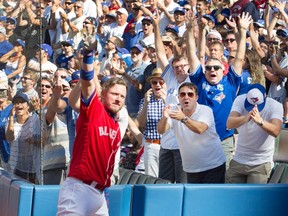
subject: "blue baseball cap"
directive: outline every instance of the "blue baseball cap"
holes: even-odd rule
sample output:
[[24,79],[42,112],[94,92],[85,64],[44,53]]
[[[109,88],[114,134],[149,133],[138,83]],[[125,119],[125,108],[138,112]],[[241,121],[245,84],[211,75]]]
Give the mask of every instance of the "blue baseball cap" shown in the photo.
[[44,43],[42,44],[41,44],[36,45],[47,53],[49,57],[51,57],[53,53],[52,47],[49,45]]
[[15,18],[13,17],[6,17],[6,22],[11,22],[15,25],[17,25],[17,22]]
[[22,91],[18,91],[14,97],[13,96],[12,103],[15,103],[15,101],[17,98],[21,98],[22,99],[29,104],[30,100],[28,96],[24,93]]
[[150,16],[146,16],[142,19],[142,23],[145,21],[147,21],[151,23],[152,23],[152,18]]
[[74,43],[73,39],[67,39],[66,41],[62,41],[61,44],[61,45],[65,45],[72,46],[73,48],[74,44]]
[[165,31],[167,32],[171,32],[171,31],[177,34],[178,36],[179,30],[178,26],[177,26],[173,24],[169,24],[165,27]]
[[204,14],[203,17],[204,18],[210,20],[215,24],[215,18],[212,16],[208,14]]
[[264,87],[260,84],[251,84],[250,86],[249,84],[248,90],[246,95],[246,99],[244,105],[246,110],[249,112],[253,109],[256,104],[259,111],[260,112],[261,112],[265,106],[266,102],[266,91]]
[[0,16],[0,21],[5,22],[6,22],[7,19],[6,16]]
[[288,29],[278,29],[276,32],[277,35],[283,37],[288,37]]
[[261,28],[264,28],[264,25],[265,23],[263,19],[262,19],[258,20],[258,21],[253,23],[253,25]]
[[80,79],[80,70],[78,70],[72,73],[70,83],[75,83],[79,81]]
[[136,45],[132,46],[130,50],[133,48],[137,48],[140,52],[143,52],[143,47],[139,44],[134,44]]
[[18,44],[22,46],[24,49],[25,47],[25,41],[21,40],[22,39],[17,39],[16,42],[16,44]]
[[177,7],[176,9],[175,7],[174,14],[176,12],[180,12],[184,14],[186,13],[185,9],[182,7]]

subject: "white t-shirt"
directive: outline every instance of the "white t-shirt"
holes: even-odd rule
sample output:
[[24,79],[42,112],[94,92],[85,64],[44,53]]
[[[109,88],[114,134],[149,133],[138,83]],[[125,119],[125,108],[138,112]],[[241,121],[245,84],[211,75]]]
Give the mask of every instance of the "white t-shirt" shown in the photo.
[[[236,149],[234,159],[236,161],[239,163],[248,165],[253,166],[269,162],[273,163],[274,145],[275,138],[266,132],[252,120],[244,124],[237,128],[239,133],[238,138],[236,145]],[[259,113],[263,120],[268,121],[272,119],[278,119],[282,121],[283,113],[283,108],[281,104],[275,100],[271,98],[267,97],[264,109]],[[244,103],[246,98],[246,94],[237,97],[234,102],[231,111],[235,111],[241,114],[242,116],[248,113],[244,107]]]
[[221,143],[221,141],[216,131],[214,118],[212,110],[210,107],[203,105],[197,103],[196,111],[189,118],[206,124],[208,128],[204,133],[198,134],[189,129],[187,126],[180,121],[172,119],[168,121],[178,141],[180,151],[182,159],[183,169],[185,172],[192,173],[201,172],[209,170],[220,166],[225,163],[226,159]]

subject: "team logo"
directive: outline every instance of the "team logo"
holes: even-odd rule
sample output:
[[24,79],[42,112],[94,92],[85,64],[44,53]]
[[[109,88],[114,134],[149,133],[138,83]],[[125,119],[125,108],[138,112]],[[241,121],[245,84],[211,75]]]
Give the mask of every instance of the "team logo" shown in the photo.
[[260,100],[259,99],[258,97],[254,97],[249,99],[255,104],[258,104],[256,103]]
[[215,96],[213,99],[213,100],[217,101],[220,105],[225,97],[225,94],[222,92],[221,92],[219,93],[216,95]]

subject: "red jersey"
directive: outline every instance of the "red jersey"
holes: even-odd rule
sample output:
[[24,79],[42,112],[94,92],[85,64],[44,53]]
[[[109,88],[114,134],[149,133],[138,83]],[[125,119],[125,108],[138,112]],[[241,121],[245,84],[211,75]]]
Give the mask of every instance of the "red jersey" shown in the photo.
[[76,136],[74,144],[70,169],[68,176],[76,178],[87,182],[94,181],[105,187],[110,187],[110,178],[113,172],[115,156],[121,142],[120,129],[118,123],[108,114],[103,105],[99,100],[97,95],[95,93],[87,107],[81,100],[81,105],[79,117],[76,126]]

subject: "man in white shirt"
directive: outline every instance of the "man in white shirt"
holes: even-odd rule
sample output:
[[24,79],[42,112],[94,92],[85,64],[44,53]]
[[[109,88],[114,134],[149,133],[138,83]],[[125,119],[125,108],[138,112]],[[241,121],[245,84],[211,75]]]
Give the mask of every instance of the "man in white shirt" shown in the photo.
[[247,94],[244,94],[237,97],[234,102],[229,116],[227,122],[227,128],[237,128],[239,133],[234,157],[231,161],[226,174],[226,183],[267,183],[267,181],[273,166],[273,159],[275,139],[280,132],[282,126],[283,108],[281,104],[275,100],[266,96],[266,90],[261,84],[253,84],[249,86]]

